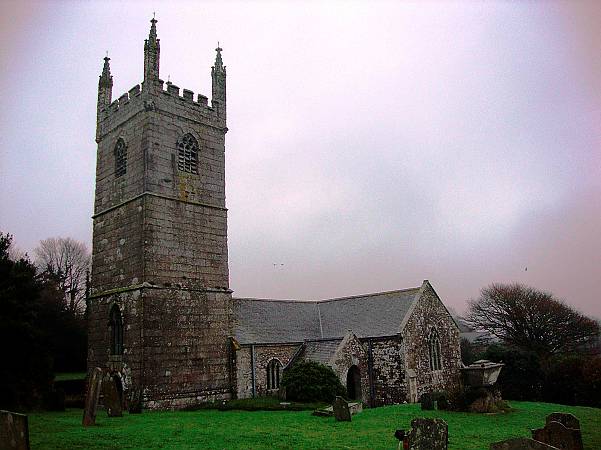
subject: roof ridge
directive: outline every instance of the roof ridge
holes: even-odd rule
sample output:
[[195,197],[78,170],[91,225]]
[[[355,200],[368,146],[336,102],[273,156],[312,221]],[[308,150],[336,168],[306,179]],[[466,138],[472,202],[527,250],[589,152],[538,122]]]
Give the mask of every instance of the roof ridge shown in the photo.
[[379,292],[364,294],[360,294],[342,297],[338,297],[327,299],[314,300],[308,299],[274,299],[264,298],[242,297],[234,297],[233,300],[241,300],[256,301],[271,302],[294,303],[301,303],[316,304],[328,302],[358,298],[371,297],[381,295],[414,291],[419,291],[420,287],[412,287],[403,289]]
[[401,289],[397,290],[385,291],[372,293],[355,295],[350,296],[333,298],[329,299],[317,300],[316,303],[321,303],[342,300],[357,298],[370,297],[381,295],[389,294],[406,292],[413,291],[418,291],[421,287],[413,287],[411,288]]

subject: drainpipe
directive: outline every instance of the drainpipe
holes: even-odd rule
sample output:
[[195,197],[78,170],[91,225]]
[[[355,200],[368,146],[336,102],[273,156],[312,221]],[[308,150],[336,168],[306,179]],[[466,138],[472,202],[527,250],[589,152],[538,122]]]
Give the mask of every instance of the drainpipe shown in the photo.
[[255,345],[251,343],[251,369],[252,391],[252,398],[255,398],[256,394],[256,389],[255,358]]
[[373,359],[372,344],[372,340],[368,338],[368,376],[369,380],[370,402],[370,406],[373,407],[375,406],[375,389],[373,375]]

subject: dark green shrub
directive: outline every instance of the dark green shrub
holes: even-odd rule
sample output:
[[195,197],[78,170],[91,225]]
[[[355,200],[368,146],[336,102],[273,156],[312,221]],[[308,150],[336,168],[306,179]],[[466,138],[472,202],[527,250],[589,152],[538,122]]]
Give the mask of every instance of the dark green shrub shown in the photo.
[[601,407],[601,358],[584,355],[572,355],[563,357],[558,357],[551,360],[546,371],[545,382],[543,392],[543,401],[571,405]]
[[511,400],[533,401],[537,401],[541,399],[541,391],[544,380],[544,375],[539,358],[535,353],[507,347],[500,345],[491,345],[481,357],[496,362],[501,362],[505,364],[500,373],[496,386],[501,392],[503,398]]
[[287,400],[303,402],[332,402],[337,395],[342,396],[346,396],[346,390],[333,370],[329,367],[319,363],[311,361],[301,361],[285,371],[282,380],[282,385],[286,391],[286,396]]

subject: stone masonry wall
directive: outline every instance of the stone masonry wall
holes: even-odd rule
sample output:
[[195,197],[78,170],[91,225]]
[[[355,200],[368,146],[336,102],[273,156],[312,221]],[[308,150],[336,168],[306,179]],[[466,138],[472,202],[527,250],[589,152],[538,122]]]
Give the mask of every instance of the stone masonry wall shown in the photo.
[[[269,391],[267,388],[267,365],[274,358],[280,361],[282,367],[287,365],[292,357],[300,346],[299,342],[294,344],[280,344],[276,345],[264,344],[259,344],[254,346],[255,352],[255,378],[256,396],[275,395],[278,391]],[[252,359],[251,357],[252,349],[250,345],[245,345],[236,352],[236,374],[237,392],[238,398],[248,398],[252,397]],[[283,375],[283,370],[280,374],[280,380]]]
[[353,335],[347,335],[340,345],[331,361],[331,367],[338,376],[343,386],[347,387],[347,376],[349,369],[353,366],[357,366],[359,370],[361,381],[361,399],[364,403],[368,404],[370,400],[370,383],[368,371],[368,356],[367,351],[363,344]]
[[150,408],[179,408],[200,402],[230,398],[232,393],[232,384],[229,361],[230,357],[230,343],[231,293],[206,292],[177,289],[145,289],[143,294],[144,363],[143,379],[145,404]]
[[[377,338],[371,339],[371,343],[373,363],[372,378],[374,394],[374,406],[379,406],[405,402],[407,395],[407,389],[405,379],[404,356],[403,347],[400,336],[385,338]],[[365,346],[370,345],[366,341]]]
[[[99,112],[96,138],[98,143],[93,248],[92,293],[89,321],[89,367],[108,367],[127,374],[129,384],[143,386],[145,405],[150,408],[179,408],[197,402],[230,397],[232,393],[231,351],[228,338],[232,335],[227,246],[227,211],[225,207],[225,106],[215,109],[208,106],[206,97],[200,96],[194,102],[192,92],[185,90],[180,97],[178,87],[168,83],[166,91],[160,82],[142,89],[138,85]],[[198,174],[179,171],[177,165],[177,142],[188,132],[198,141]],[[124,353],[122,357],[109,356],[110,336],[108,316],[112,302],[118,303],[122,311],[124,323]],[[114,149],[119,137],[125,141],[127,148],[127,166],[125,175],[116,177]]]
[[[113,370],[122,374],[123,389],[128,390],[133,386],[139,386],[141,381],[143,364],[142,359],[143,334],[141,328],[141,312],[143,308],[141,290],[133,290],[92,299],[88,312],[89,316],[97,319],[88,321],[88,370],[98,367]],[[122,356],[110,356],[110,335],[109,316],[111,308],[114,304],[118,305],[122,315],[123,325],[123,342],[124,352]]]
[[[415,372],[417,387],[417,399],[425,392],[444,391],[451,392],[459,388],[461,363],[459,330],[452,318],[432,288],[428,286],[418,301],[407,322],[403,331],[405,351],[406,368]],[[441,354],[442,370],[430,371],[428,339],[432,326],[437,329],[441,345]]]

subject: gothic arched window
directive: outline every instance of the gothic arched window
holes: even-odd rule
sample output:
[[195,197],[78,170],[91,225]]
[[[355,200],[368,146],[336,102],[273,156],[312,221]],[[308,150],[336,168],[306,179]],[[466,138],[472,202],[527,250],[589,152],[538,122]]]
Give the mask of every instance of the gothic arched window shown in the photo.
[[120,308],[115,303],[110,310],[110,316],[109,321],[111,337],[111,345],[110,349],[111,355],[123,355],[123,322],[121,313]]
[[429,352],[430,370],[442,370],[441,353],[441,346],[439,337],[436,329],[432,329],[428,341]]
[[120,177],[126,173],[127,165],[127,148],[125,143],[123,139],[119,138],[116,145],[114,149],[115,167],[115,176]]
[[267,366],[267,389],[270,390],[279,388],[280,382],[281,363],[276,359],[272,359]]
[[198,172],[198,150],[199,148],[198,143],[192,135],[188,133],[181,138],[177,144],[178,152],[178,169],[181,171],[197,174]]

